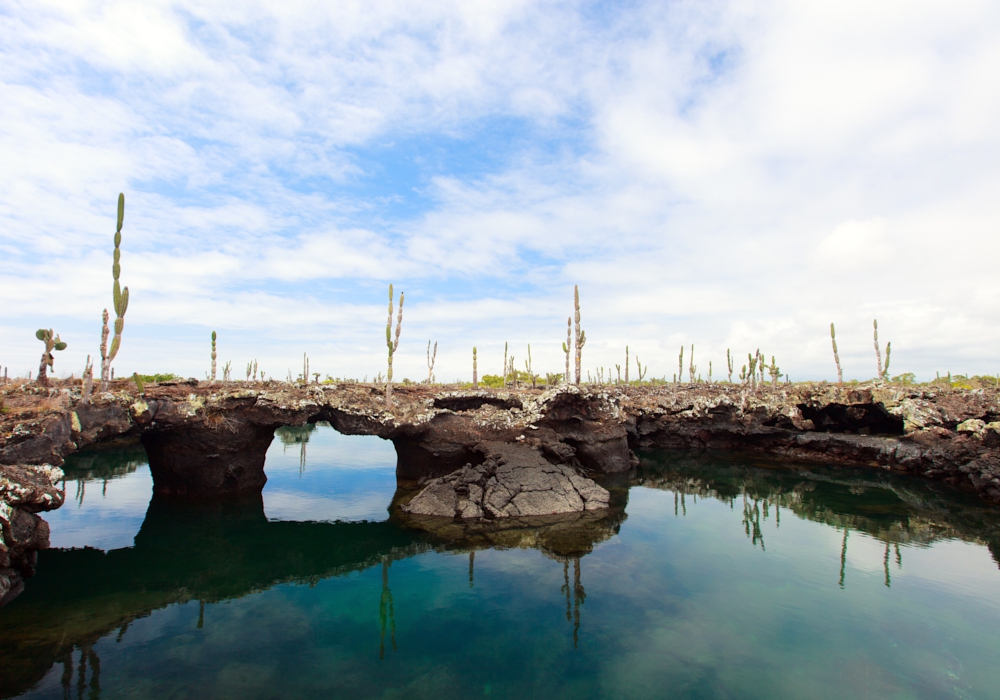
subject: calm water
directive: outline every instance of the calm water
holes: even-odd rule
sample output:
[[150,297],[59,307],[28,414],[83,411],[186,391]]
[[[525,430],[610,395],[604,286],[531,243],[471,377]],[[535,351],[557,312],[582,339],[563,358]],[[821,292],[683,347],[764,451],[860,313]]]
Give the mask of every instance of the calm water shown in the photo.
[[651,452],[632,482],[610,482],[616,507],[609,513],[546,519],[501,529],[402,520],[388,509],[396,494],[392,445],[374,438],[346,437],[323,427],[282,431],[267,455],[268,482],[261,496],[228,503],[180,503],[150,498],[151,482],[141,447],[76,459],[67,477],[67,504],[48,515],[54,549],[41,553],[38,572],[18,599],[0,611],[0,697],[313,698],[998,698],[1000,692],[1000,512],[942,486],[865,470],[775,467],[766,463]]

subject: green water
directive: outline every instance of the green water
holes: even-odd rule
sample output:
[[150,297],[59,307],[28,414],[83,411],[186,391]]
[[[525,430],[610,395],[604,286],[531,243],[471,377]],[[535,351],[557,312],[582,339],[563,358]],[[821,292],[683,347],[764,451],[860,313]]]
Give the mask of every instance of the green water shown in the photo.
[[267,454],[268,483],[262,495],[226,503],[180,503],[150,498],[151,481],[141,448],[76,459],[68,475],[66,506],[49,514],[54,549],[40,553],[38,573],[20,597],[0,611],[0,697],[220,698],[1000,698],[1000,511],[941,485],[867,470],[775,466],[767,462],[648,453],[633,480],[609,482],[615,508],[606,513],[514,523],[499,529],[403,519],[388,506],[397,497],[392,446],[375,438],[344,437],[322,426],[314,431],[284,431]]

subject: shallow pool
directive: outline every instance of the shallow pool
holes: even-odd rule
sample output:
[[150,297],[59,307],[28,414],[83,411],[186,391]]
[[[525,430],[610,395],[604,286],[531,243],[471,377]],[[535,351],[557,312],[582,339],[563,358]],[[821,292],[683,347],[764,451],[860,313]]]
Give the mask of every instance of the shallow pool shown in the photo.
[[777,466],[762,461],[668,453],[647,453],[634,479],[608,482],[615,507],[608,513],[504,526],[457,526],[405,520],[389,509],[397,495],[392,445],[372,437],[346,437],[324,427],[282,430],[266,457],[267,485],[261,495],[217,504],[150,499],[151,482],[141,446],[76,457],[67,472],[67,505],[44,516],[51,524],[53,549],[40,553],[38,572],[18,599],[0,611],[0,697],[344,698],[1000,698],[1000,511],[938,484],[868,470]]

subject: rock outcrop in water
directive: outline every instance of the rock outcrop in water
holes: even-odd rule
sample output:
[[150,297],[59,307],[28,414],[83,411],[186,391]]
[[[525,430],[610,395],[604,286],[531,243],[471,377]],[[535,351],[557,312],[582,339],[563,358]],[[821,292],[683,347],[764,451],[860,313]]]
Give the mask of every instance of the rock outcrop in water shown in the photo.
[[569,466],[551,464],[535,449],[521,445],[492,442],[483,444],[479,447],[487,456],[477,467],[470,464],[448,475],[432,480],[408,503],[401,506],[405,513],[467,519],[554,515],[607,508],[611,499],[608,491]]
[[34,466],[0,465],[0,608],[18,595],[23,588],[23,579],[34,575],[38,550],[49,547],[49,526],[35,513],[60,507],[64,500],[64,492],[56,486],[64,475],[60,469],[46,465]]

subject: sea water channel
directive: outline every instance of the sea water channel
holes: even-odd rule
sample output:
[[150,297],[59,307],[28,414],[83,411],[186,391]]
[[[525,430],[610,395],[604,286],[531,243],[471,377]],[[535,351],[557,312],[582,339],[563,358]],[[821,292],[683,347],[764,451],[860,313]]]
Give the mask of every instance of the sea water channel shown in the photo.
[[44,516],[50,524],[52,548],[39,554],[38,572],[18,598],[0,611],[0,697],[49,698],[769,698],[1000,698],[1000,510],[941,484],[864,469],[777,465],[761,459],[650,452],[630,480],[610,482],[614,509],[585,517],[543,519],[504,528],[400,519],[389,507],[397,495],[392,444],[373,437],[347,437],[324,427],[280,430],[266,458],[267,484],[261,496],[220,503],[151,499],[151,478],[141,445],[75,456],[67,465],[65,506]]

